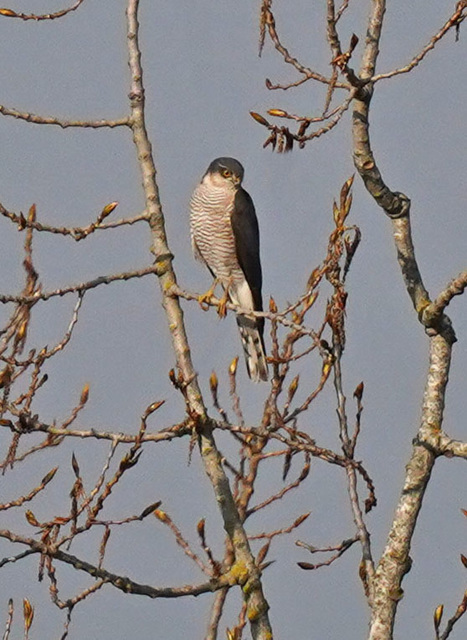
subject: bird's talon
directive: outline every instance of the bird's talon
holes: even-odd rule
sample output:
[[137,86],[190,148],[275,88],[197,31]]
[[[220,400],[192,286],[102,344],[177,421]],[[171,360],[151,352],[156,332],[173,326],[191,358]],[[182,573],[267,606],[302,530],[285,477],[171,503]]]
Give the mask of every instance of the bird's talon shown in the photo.
[[203,294],[198,297],[198,301],[200,306],[204,311],[208,310],[210,305],[212,302],[212,298],[214,294],[218,281],[219,280],[215,279],[211,287]]
[[203,311],[207,311],[209,308],[209,304],[211,300],[212,296],[212,293],[211,295],[203,294],[198,297],[198,302]]
[[227,300],[224,296],[220,301],[218,305],[217,313],[220,318],[225,318],[227,314]]

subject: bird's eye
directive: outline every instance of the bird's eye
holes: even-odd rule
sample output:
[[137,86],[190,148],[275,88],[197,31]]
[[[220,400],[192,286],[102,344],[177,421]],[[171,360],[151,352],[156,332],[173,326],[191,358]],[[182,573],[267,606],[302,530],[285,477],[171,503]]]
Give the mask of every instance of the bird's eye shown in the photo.
[[226,178],[229,178],[232,174],[231,170],[225,169],[222,172],[222,176]]

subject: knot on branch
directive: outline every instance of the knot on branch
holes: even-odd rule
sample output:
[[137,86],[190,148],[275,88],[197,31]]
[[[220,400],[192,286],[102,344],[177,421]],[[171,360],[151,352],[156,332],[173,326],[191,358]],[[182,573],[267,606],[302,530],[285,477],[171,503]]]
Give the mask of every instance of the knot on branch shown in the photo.
[[374,88],[374,84],[368,79],[357,77],[353,85],[356,90],[355,97],[358,100],[362,102],[366,105],[370,104],[373,94]]
[[129,100],[132,107],[136,107],[144,102],[144,90],[140,89],[141,90],[137,90],[133,89],[135,90],[130,91],[128,95]]
[[171,264],[174,258],[173,254],[169,252],[156,256],[155,261],[155,272],[158,277],[165,275],[171,268]]
[[409,215],[411,203],[410,199],[404,194],[400,192],[392,192],[388,190],[388,193],[383,196],[380,204],[384,209],[386,214],[392,219],[407,217]]
[[424,326],[428,336],[442,335],[450,345],[454,344],[457,340],[456,334],[449,317],[433,303],[430,303],[419,312],[419,317],[420,321]]

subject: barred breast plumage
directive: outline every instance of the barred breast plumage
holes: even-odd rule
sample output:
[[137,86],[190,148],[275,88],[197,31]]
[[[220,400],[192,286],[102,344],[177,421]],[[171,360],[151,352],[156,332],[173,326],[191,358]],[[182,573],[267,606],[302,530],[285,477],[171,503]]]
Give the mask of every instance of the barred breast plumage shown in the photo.
[[213,186],[206,182],[202,182],[194,191],[191,201],[191,217],[190,215],[192,245],[195,257],[205,263],[211,271],[223,284],[227,285],[229,278],[244,279],[244,275],[239,266],[236,254],[235,243],[231,222],[231,215],[233,208],[235,191]]

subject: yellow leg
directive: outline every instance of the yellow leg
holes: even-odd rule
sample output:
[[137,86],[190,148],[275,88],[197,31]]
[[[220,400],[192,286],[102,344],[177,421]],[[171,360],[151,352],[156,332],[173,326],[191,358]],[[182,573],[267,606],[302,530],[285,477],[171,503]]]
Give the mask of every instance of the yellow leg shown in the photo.
[[214,278],[213,282],[210,288],[203,294],[198,297],[198,301],[201,307],[205,311],[207,311],[215,290],[219,281],[217,278]]
[[219,302],[217,312],[220,318],[224,318],[226,316],[227,312],[227,303],[229,300],[229,285],[228,287],[224,289],[224,293],[222,297]]
[[[220,282],[218,278],[215,278],[211,287],[203,294],[199,296],[198,301],[202,309],[206,311],[211,301],[218,283]],[[227,313],[227,304],[230,299],[229,294],[229,290],[231,285],[231,281],[229,280],[226,286],[222,285],[224,290],[223,296],[220,299],[218,305],[217,312],[220,318],[224,318]]]
[[232,285],[232,277],[229,277],[226,284],[222,284],[224,292],[222,297],[219,301],[217,312],[220,318],[224,318],[227,314],[227,304],[230,300],[229,292]]

